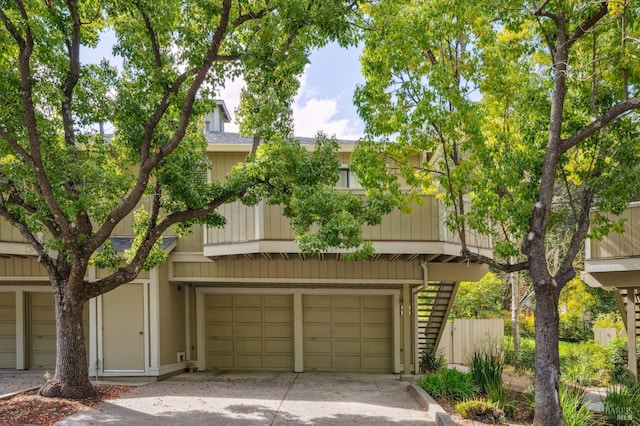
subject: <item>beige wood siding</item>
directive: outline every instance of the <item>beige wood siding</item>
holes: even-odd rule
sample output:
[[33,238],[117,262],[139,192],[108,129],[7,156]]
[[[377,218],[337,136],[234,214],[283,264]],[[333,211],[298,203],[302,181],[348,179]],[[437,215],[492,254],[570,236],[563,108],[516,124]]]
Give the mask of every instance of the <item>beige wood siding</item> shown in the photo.
[[11,292],[0,293],[0,368],[16,368],[16,324],[15,322],[16,316],[15,302],[16,298],[15,293]]
[[210,369],[233,370],[285,370],[289,371],[293,369],[293,348],[292,295],[260,295],[207,294],[205,298],[205,335],[206,367]]
[[107,293],[102,296],[103,348],[103,370],[108,371],[126,371],[131,370],[144,371],[144,330],[143,311],[144,305],[143,286],[139,284],[125,284]]
[[264,217],[264,234],[263,238],[269,240],[294,240],[295,235],[291,227],[289,219],[283,215],[283,207],[278,205],[265,205],[263,209]]
[[298,258],[287,260],[280,258],[274,258],[273,260],[261,259],[252,260],[248,259],[225,259],[213,262],[175,262],[173,268],[174,280],[187,280],[197,278],[207,278],[212,277],[217,279],[226,278],[285,279],[301,278],[316,279],[368,279],[421,280],[423,272],[419,260],[404,262],[391,261],[379,259],[375,261],[341,261],[334,259],[326,259],[322,261],[318,259],[303,260]]
[[304,332],[304,367],[306,371],[345,371],[392,372],[392,364],[391,297],[387,296],[325,295],[327,296],[309,295],[303,297]]
[[623,257],[640,256],[640,205],[635,204],[628,208],[623,213],[621,217],[625,219],[624,228],[624,232],[620,234],[615,232],[610,233],[600,241],[590,240],[591,248],[591,254],[590,259]]
[[232,168],[243,162],[246,157],[247,153],[219,152],[215,153],[208,153],[212,163],[211,176],[211,181],[225,181],[227,175]]
[[0,258],[0,276],[7,277],[32,277],[37,280],[44,280],[48,281],[49,279],[46,269],[42,265],[38,263],[36,257],[10,257],[8,258]]
[[178,361],[177,352],[185,352],[185,344],[186,340],[185,329],[185,290],[182,284],[168,282],[168,269],[166,265],[162,265],[159,269],[160,323],[159,335],[160,339],[160,366],[175,363]]
[[0,222],[0,241],[7,242],[26,242],[22,236],[18,230],[7,221],[3,218]]
[[[200,225],[193,225],[191,234],[185,237],[178,238],[177,245],[175,251],[178,252],[202,252],[203,246],[203,227]],[[173,235],[173,233],[167,232],[166,235]]]
[[223,227],[219,228],[208,228],[208,244],[215,244],[231,242],[238,242],[256,240],[255,231],[255,207],[250,207],[245,205],[238,201],[232,203],[223,205],[216,210],[225,217],[227,221]]

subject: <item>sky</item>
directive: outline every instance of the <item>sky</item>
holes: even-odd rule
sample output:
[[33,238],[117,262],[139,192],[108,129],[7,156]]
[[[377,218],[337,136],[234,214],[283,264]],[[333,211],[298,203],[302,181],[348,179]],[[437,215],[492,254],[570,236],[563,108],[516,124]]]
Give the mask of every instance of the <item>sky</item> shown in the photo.
[[[353,94],[357,84],[363,83],[363,78],[360,72],[359,56],[362,50],[357,47],[345,49],[334,43],[312,52],[310,61],[300,79],[301,86],[293,104],[294,134],[298,136],[312,137],[322,130],[327,134],[342,139],[357,139],[362,136],[364,127],[353,104]],[[111,48],[115,42],[114,33],[103,33],[97,49],[83,49],[84,63],[96,63],[105,58],[117,66],[121,66],[121,61],[111,55]],[[243,80],[230,81],[220,90],[219,98],[223,100],[235,121],[234,109],[238,107]],[[227,123],[224,131],[237,132],[238,126],[234,123]]]

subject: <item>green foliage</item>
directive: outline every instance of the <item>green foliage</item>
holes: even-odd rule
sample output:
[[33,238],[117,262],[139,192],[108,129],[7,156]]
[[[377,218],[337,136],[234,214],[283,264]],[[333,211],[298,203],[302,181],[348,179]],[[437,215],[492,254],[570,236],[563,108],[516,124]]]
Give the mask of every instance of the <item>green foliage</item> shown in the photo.
[[567,341],[576,342],[588,340],[593,338],[592,323],[583,319],[579,314],[573,313],[566,313],[564,314],[560,314],[559,331],[559,338]]
[[420,361],[420,367],[421,373],[429,373],[437,371],[445,367],[446,365],[446,360],[443,354],[439,352],[432,348],[427,348],[422,354]]
[[593,328],[615,328],[619,332],[624,328],[624,324],[621,316],[619,311],[615,311],[613,312],[601,313],[597,315],[593,323]]
[[503,282],[495,273],[489,272],[478,282],[461,282],[460,284],[451,310],[450,317],[455,318],[479,318],[483,319],[490,318],[502,318],[504,314],[501,304],[503,292]]
[[607,348],[601,346],[593,340],[578,343],[574,345],[564,345],[560,352],[561,369],[561,373],[563,381],[582,386],[603,386],[608,384],[611,379],[609,359]]
[[595,425],[594,412],[590,410],[583,400],[584,392],[584,388],[569,386],[561,384],[559,393],[560,397],[560,402],[563,412],[564,421],[566,426],[584,426]]
[[[629,379],[628,368],[628,350],[627,346],[628,338],[619,337],[611,340],[607,346],[608,364],[610,368],[610,372],[611,378],[614,383],[624,383]],[[636,351],[640,351],[640,343],[637,343]],[[638,361],[638,366],[640,369],[640,358]]]
[[488,389],[497,384],[502,384],[502,375],[504,368],[504,363],[498,357],[494,357],[489,353],[482,351],[474,351],[468,359],[469,371],[472,376],[474,384],[479,388],[480,392],[487,393]]
[[513,337],[510,335],[505,335],[503,342],[503,357],[505,364],[511,365],[520,370],[527,371],[533,371],[535,364],[535,343],[533,339],[529,338],[521,338],[520,347],[520,359],[518,360],[514,351]]
[[458,401],[470,398],[474,396],[478,393],[478,388],[474,383],[470,373],[461,372],[455,369],[444,368],[435,372],[425,374],[418,379],[417,384],[425,390],[429,394],[435,397],[442,398],[448,397]]
[[505,416],[504,412],[494,403],[483,399],[470,399],[456,404],[455,409],[460,413],[463,418],[481,422],[489,422],[493,424],[501,423]]
[[626,381],[625,384],[618,385],[607,388],[603,400],[605,420],[607,425],[618,426],[624,426],[631,425],[635,426],[640,425],[640,387],[637,382]]

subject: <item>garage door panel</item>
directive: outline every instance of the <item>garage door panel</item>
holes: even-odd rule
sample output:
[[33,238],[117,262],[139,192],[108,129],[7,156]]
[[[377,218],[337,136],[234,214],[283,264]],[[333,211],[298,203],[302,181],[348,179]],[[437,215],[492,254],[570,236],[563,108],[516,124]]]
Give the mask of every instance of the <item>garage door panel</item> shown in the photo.
[[262,305],[262,297],[264,296],[258,295],[235,295],[234,298],[234,306],[237,308],[260,308]]
[[15,321],[8,321],[4,322],[0,322],[0,338],[3,336],[10,336],[15,337],[15,332],[16,328],[15,325]]
[[37,351],[48,351],[55,352],[56,348],[56,340],[51,338],[41,338],[33,341],[32,344],[32,350]]
[[263,349],[262,341],[258,340],[247,340],[245,341],[237,341],[235,346],[236,352],[241,353],[261,353]]
[[305,322],[312,323],[331,323],[331,311],[310,309],[306,311],[304,316]]
[[304,327],[304,334],[305,338],[330,338],[332,334],[332,327],[329,325],[309,325]]
[[[5,353],[15,353],[16,349],[16,343],[15,336],[10,336],[12,337],[0,337],[0,354]],[[15,367],[15,362],[14,362],[12,366],[13,367]],[[13,356],[14,360],[15,360],[15,356]],[[8,368],[6,367],[0,367],[3,368]]]
[[251,355],[247,354],[243,354],[241,355],[237,355],[235,363],[237,368],[244,369],[242,368],[249,369],[263,369],[263,358],[262,354]]
[[235,328],[235,337],[247,338],[251,337],[252,338],[260,338],[263,336],[262,329],[262,324],[252,325],[238,324]]
[[291,350],[291,340],[286,340],[278,341],[268,340],[264,342],[264,349],[267,354],[273,354],[277,353],[284,354],[282,353],[290,354]]
[[291,296],[287,295],[272,295],[270,296],[264,296],[264,306],[268,308],[292,308],[292,300]]
[[334,323],[361,324],[361,316],[360,311],[334,311]]
[[378,296],[340,295],[326,296],[304,295],[303,300],[304,365],[305,370],[332,371],[355,371],[388,372],[392,370],[392,296]]
[[361,356],[350,356],[336,355],[334,358],[334,368],[337,370],[350,370],[348,371],[360,370],[362,369],[361,360]]
[[[10,305],[0,305],[0,321],[5,321],[14,322],[15,320],[15,307]],[[13,294],[11,294],[12,298],[14,298]]]
[[368,370],[389,370],[391,367],[389,362],[389,358],[386,356],[377,357],[371,356],[363,357],[363,363],[362,368]]
[[206,357],[206,365],[215,365],[219,369],[232,369],[234,365],[234,358],[233,354],[219,354],[209,353]]
[[233,337],[233,325],[208,325],[206,329],[206,337]]
[[290,355],[267,355],[265,358],[265,368],[270,369],[289,369],[293,362],[293,357]]
[[362,345],[362,352],[365,354],[369,354],[373,355],[378,354],[387,354],[389,351],[388,343],[385,339],[384,341],[364,341]]
[[381,324],[385,325],[390,323],[391,315],[390,311],[379,311],[363,311],[363,322],[369,324]]
[[362,330],[363,334],[363,338],[368,339],[389,339],[391,336],[391,331],[389,327],[381,326],[363,326]]
[[216,353],[233,353],[234,347],[233,341],[229,340],[209,339],[208,338],[207,343],[208,346],[215,345]]
[[377,308],[383,310],[383,311],[391,309],[391,298],[387,296],[366,296],[363,301],[363,307],[366,309],[375,309]]
[[264,327],[265,337],[270,338],[291,338],[292,332],[291,326],[287,325],[265,325]]
[[230,307],[224,307],[225,314],[217,315],[207,302],[215,300],[214,295],[205,296],[205,335],[211,335],[212,331],[217,333],[224,332],[224,339],[206,339],[206,367],[218,369],[244,369],[248,370],[263,369],[292,370],[293,366],[293,351],[292,336],[293,332],[292,295],[240,295],[227,295],[225,303]]
[[352,309],[359,309],[361,302],[361,296],[337,296],[339,297],[334,296],[333,303],[333,307],[337,309],[345,308]]
[[361,339],[361,326],[335,326],[333,334],[335,338],[348,339]]
[[233,311],[229,309],[230,310],[219,308],[221,309],[217,309],[211,310],[207,313],[210,322],[227,323],[233,323]]
[[0,368],[16,368],[16,329],[15,318],[16,313],[15,306],[15,293],[11,292],[0,293]]
[[304,353],[332,353],[332,341],[322,341],[312,340],[310,341],[304,341]]
[[205,305],[213,311],[216,311],[212,308],[233,307],[233,299],[231,295],[221,295],[217,294],[215,295],[205,295]]
[[290,323],[292,320],[292,314],[290,310],[275,310],[271,311],[264,311],[264,323]]
[[336,353],[345,354],[361,354],[362,350],[360,342],[354,341],[336,341],[334,344],[334,349]]

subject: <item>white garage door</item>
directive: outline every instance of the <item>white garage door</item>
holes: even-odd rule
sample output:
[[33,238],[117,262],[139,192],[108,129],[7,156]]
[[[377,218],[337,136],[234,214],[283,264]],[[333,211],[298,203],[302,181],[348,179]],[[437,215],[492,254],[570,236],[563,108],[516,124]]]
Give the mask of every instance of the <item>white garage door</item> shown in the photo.
[[16,368],[16,335],[15,312],[15,293],[11,292],[0,293],[0,368]]
[[303,299],[304,331],[304,371],[347,371],[392,372],[391,296],[305,295]]
[[206,368],[211,369],[234,370],[293,370],[293,346],[292,295],[268,295],[206,294],[204,300],[205,308]]

